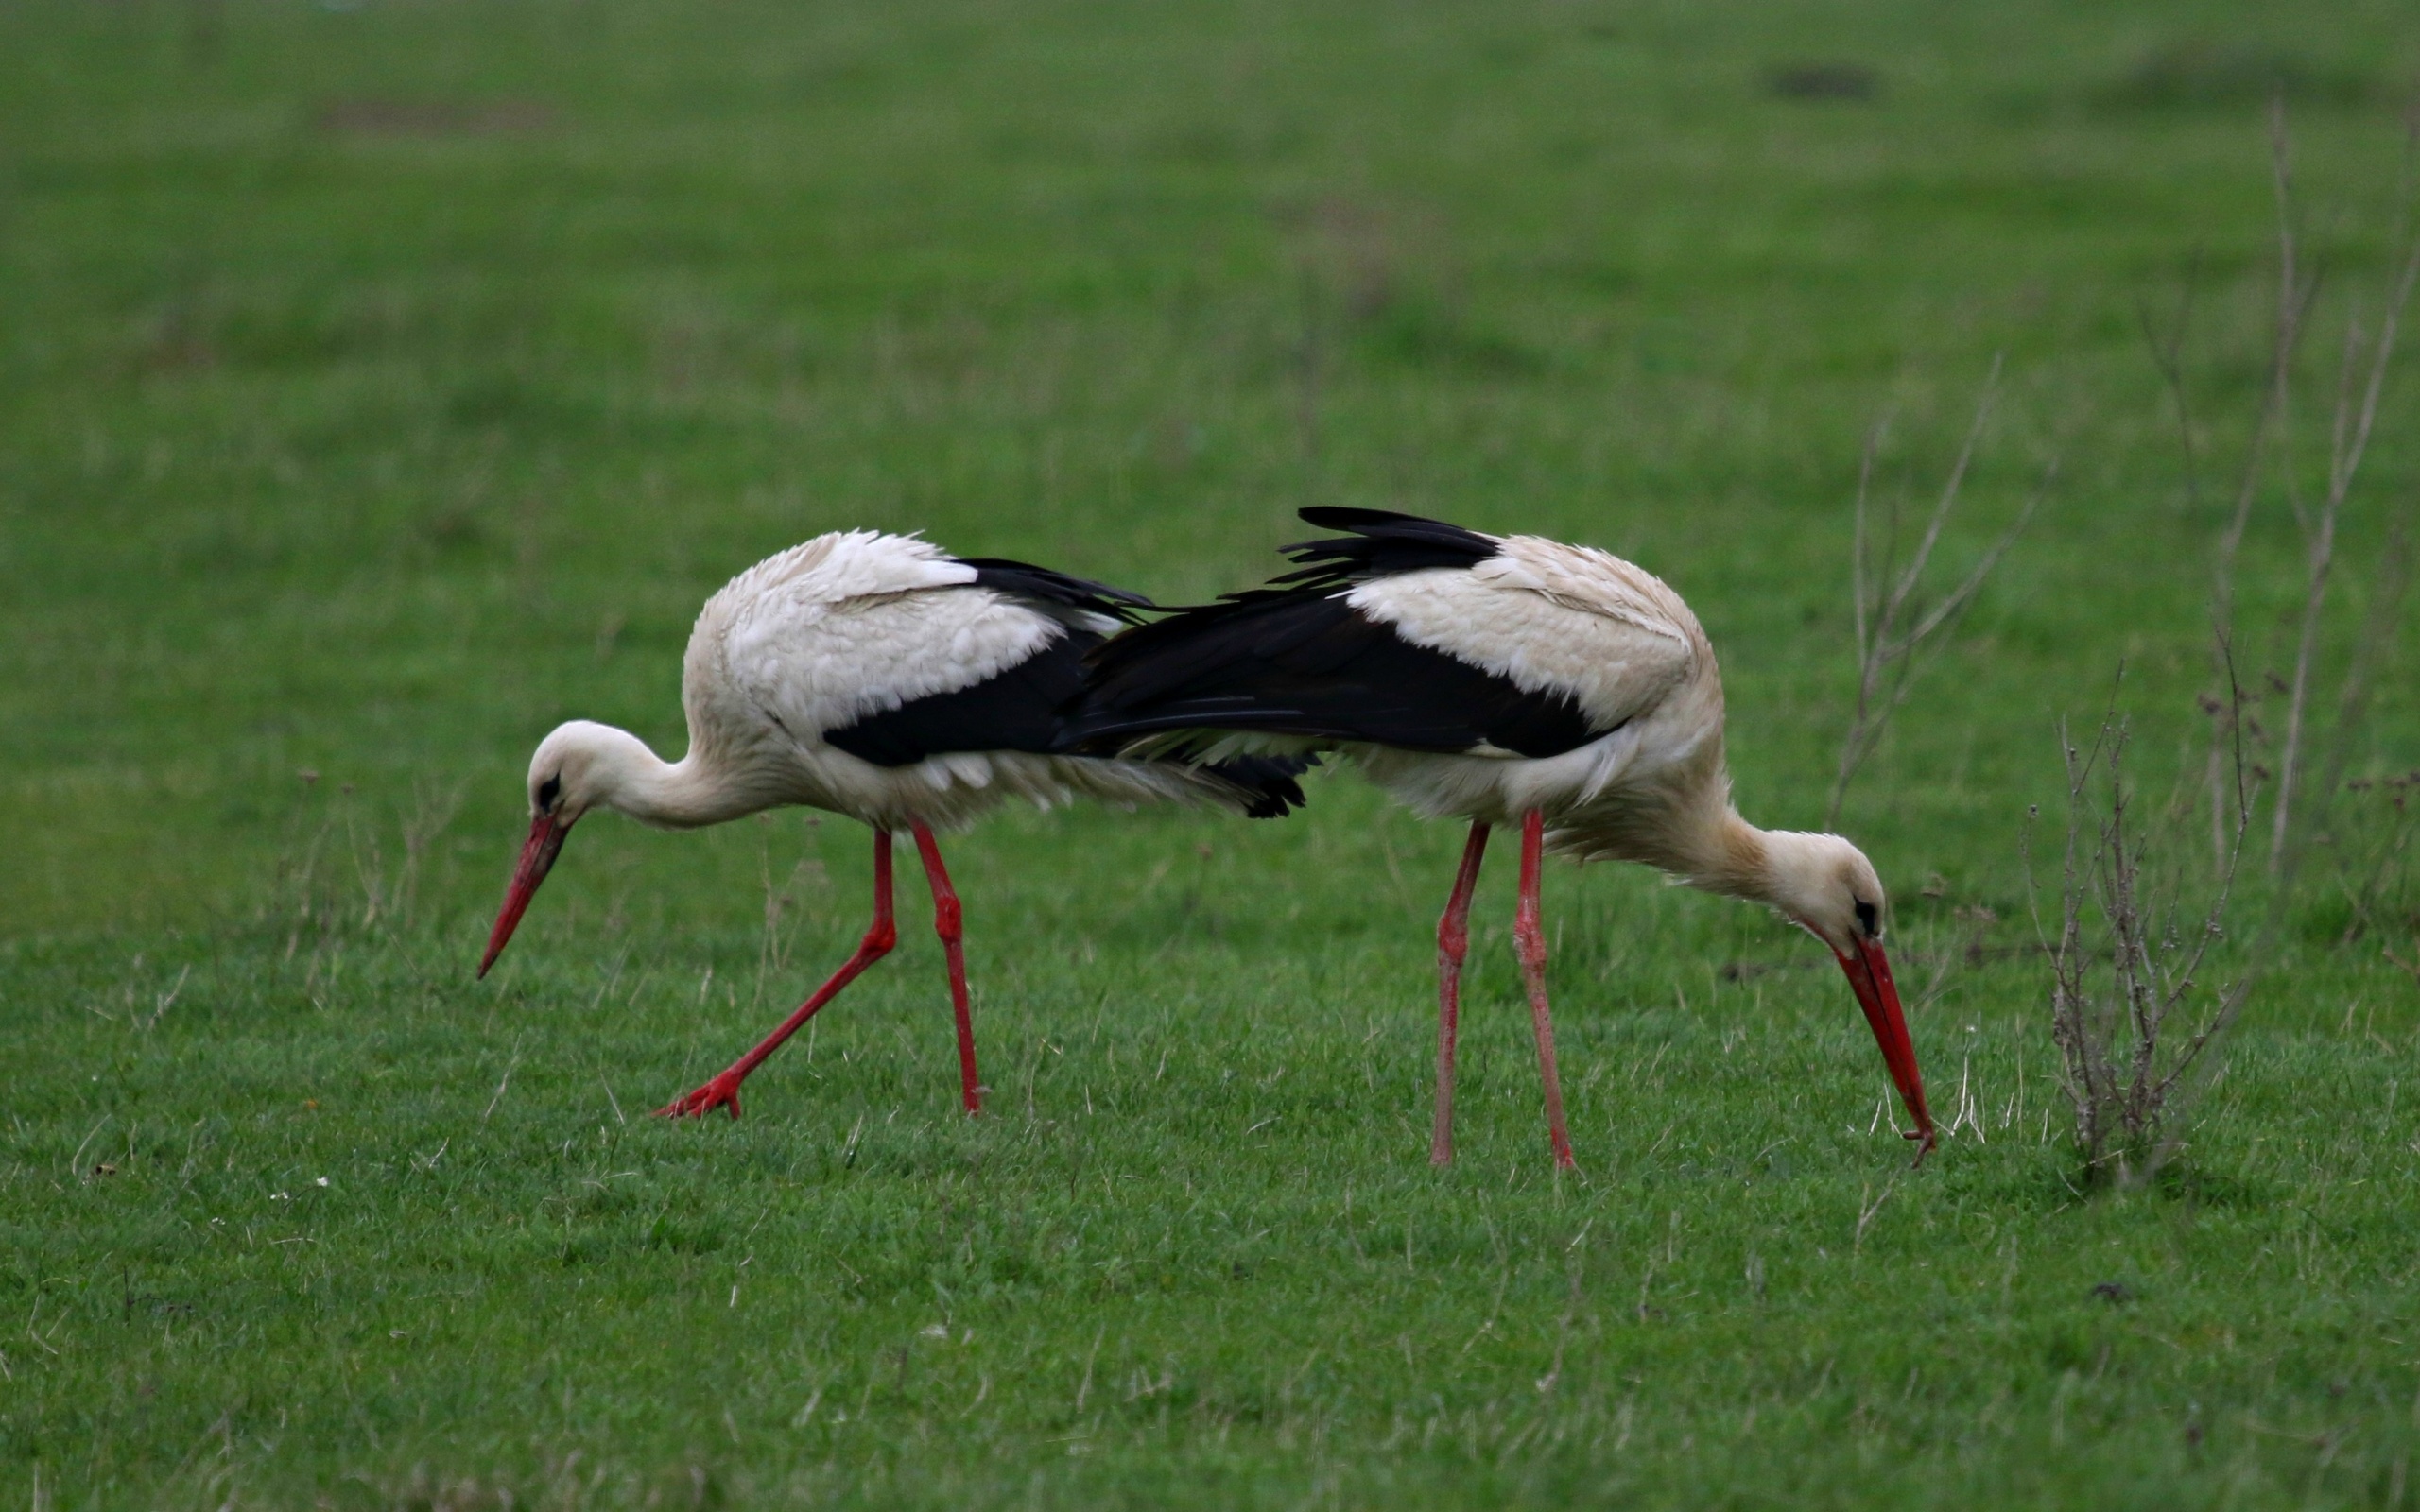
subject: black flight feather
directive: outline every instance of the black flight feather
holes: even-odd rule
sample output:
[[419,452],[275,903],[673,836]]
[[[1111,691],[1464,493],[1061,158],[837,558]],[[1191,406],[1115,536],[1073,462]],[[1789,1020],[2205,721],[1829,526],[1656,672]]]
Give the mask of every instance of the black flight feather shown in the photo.
[[1246,756],[1210,764],[1200,769],[1212,773],[1251,797],[1244,815],[1253,818],[1283,817],[1293,809],[1306,806],[1306,799],[1297,778],[1319,763],[1318,755],[1293,756]]
[[1496,555],[1499,543],[1488,537],[1446,523],[1384,510],[1344,507],[1310,507],[1298,511],[1301,519],[1319,527],[1352,532],[1350,536],[1300,542],[1280,548],[1300,569],[1273,579],[1274,584],[1314,588],[1431,568],[1466,568]]
[[1132,624],[1140,622],[1139,610],[1154,608],[1151,600],[1140,594],[1030,564],[1004,558],[977,558],[956,559],[977,570],[976,585],[1031,602],[1074,608]]
[[1108,752],[1148,735],[1183,730],[1257,732],[1383,745],[1426,752],[1461,753],[1486,746],[1530,758],[1559,755],[1603,735],[1566,695],[1529,692],[1507,678],[1438,650],[1414,644],[1347,604],[1342,591],[1351,582],[1412,571],[1470,566],[1495,555],[1497,542],[1452,524],[1378,510],[1320,507],[1302,511],[1308,523],[1356,533],[1286,548],[1300,568],[1268,588],[1249,591],[1123,632],[1092,651],[1086,691],[1065,724],[1068,748]]
[[934,755],[974,751],[1051,752],[1060,736],[1061,713],[1081,691],[1084,655],[1103,640],[1099,635],[1071,629],[1021,662],[970,686],[908,700],[896,708],[866,715],[849,726],[824,732],[825,743],[878,766],[908,766]]
[[[823,733],[825,743],[876,765],[894,768],[952,752],[1011,751],[1044,754],[1066,752],[1063,718],[1083,690],[1085,658],[1105,641],[1099,633],[1073,626],[1024,661],[968,687],[917,698]],[[977,571],[977,585],[1037,603],[1068,607],[1133,623],[1150,601],[1141,595],[1032,565],[993,558],[963,558]],[[1204,766],[1245,797],[1249,817],[1280,817],[1306,800],[1295,778],[1317,762],[1310,757],[1253,757]]]

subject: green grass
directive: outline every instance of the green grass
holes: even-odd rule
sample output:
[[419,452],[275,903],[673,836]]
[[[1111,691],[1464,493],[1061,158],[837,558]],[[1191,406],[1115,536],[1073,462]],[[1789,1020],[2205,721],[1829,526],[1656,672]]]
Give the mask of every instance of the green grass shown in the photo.
[[[2083,1195],[2062,1130],[2040,968],[2014,950],[1961,972],[1914,1025],[1938,1105],[1977,1113],[1918,1174],[1876,1114],[1888,1084],[1838,973],[1771,919],[1610,868],[1549,871],[1554,986],[1582,1176],[1551,1176],[1511,951],[1508,857],[1483,888],[1457,1168],[1425,1164],[1432,925],[1460,840],[1334,777],[1285,825],[1166,815],[1008,815],[954,842],[993,1112],[959,1118],[941,965],[910,878],[903,947],[751,1083],[745,1122],[673,1126],[640,1115],[725,1063],[849,948],[864,920],[864,833],[791,816],[686,837],[585,825],[495,977],[469,977],[518,833],[527,750],[560,717],[609,718],[678,748],[678,653],[698,602],[757,556],[837,525],[922,528],[959,551],[1026,556],[1180,600],[1258,579],[1305,502],[1374,503],[1605,543],[1688,594],[1725,655],[1741,803],[1769,825],[1820,819],[1850,682],[1846,516],[1867,428],[1893,416],[1878,486],[1919,501],[1939,484],[1996,352],[2006,393],[1946,554],[1966,560],[2060,459],[2053,497],[1851,796],[1843,821],[1893,882],[1902,955],[1938,956],[1969,907],[2023,943],[2022,819],[2059,792],[2054,719],[2093,714],[2120,659],[2148,792],[2197,760],[2208,560],[2262,371],[2273,233],[2262,96],[2289,87],[2308,251],[2329,277],[2295,450],[2312,487],[2346,295],[2377,311],[2420,29],[2406,6],[1191,5],[28,4],[0,9],[0,1502],[41,1507],[850,1504],[2395,1505],[2420,1444],[2413,1075],[2412,895],[2352,946],[2324,850],[2182,1160],[2155,1193]],[[2402,361],[2350,516],[2330,671],[2371,592],[2388,506],[2420,489],[2420,385]],[[2300,582],[2290,511],[2272,490],[2245,551],[2245,670],[2285,667]],[[2211,459],[2196,494],[2138,325],[2198,289],[2187,379]],[[2411,653],[2394,649],[2355,768],[2420,765]],[[1778,98],[1765,80],[1803,62],[1871,66],[1871,99]]]

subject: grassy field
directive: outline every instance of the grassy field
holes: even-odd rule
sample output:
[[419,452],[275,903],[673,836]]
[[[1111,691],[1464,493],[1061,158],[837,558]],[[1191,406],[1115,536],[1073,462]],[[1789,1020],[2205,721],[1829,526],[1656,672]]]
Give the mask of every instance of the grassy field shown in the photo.
[[[2265,96],[2287,89],[2306,258],[2325,271],[2290,460],[2316,496],[2343,319],[2382,305],[2420,26],[2408,6],[1094,5],[28,1],[0,9],[0,1505],[80,1507],[914,1505],[2397,1506],[2420,1466],[2420,1140],[2397,1091],[2420,1047],[2414,889],[2395,875],[2359,941],[2339,885],[2384,811],[2346,796],[2181,1159],[2156,1191],[2088,1193],[2066,1138],[2017,844],[2029,805],[2058,800],[2057,718],[2094,716],[2120,661],[2148,802],[2199,770],[2210,560],[2263,379],[2275,271]],[[527,751],[561,717],[612,719],[678,750],[678,653],[702,596],[761,554],[841,524],[924,529],[957,551],[1028,557],[1180,601],[1260,578],[1306,502],[1374,504],[1604,543],[1674,581],[1724,652],[1741,806],[1770,826],[1821,821],[1852,681],[1848,514],[1868,429],[1888,416],[1877,496],[1928,499],[1996,356],[2005,376],[1944,565],[1967,563],[2058,462],[2044,509],[1851,794],[1841,819],[1892,882],[1903,978],[1953,963],[1913,1026],[1950,1139],[1911,1175],[1854,1002],[1820,951],[1766,918],[1610,868],[1547,873],[1559,1025],[1582,1175],[1550,1173],[1509,937],[1509,853],[1482,887],[1457,1168],[1425,1163],[1433,925],[1459,841],[1333,776],[1283,825],[1172,815],[1010,814],[954,842],[992,1112],[959,1118],[942,965],[910,878],[900,950],[751,1083],[746,1121],[673,1126],[640,1115],[724,1064],[847,951],[864,922],[864,832],[790,815],[686,837],[586,825],[494,977],[470,974],[521,830]],[[2323,669],[2336,676],[2377,580],[2383,519],[2420,491],[2420,372],[2402,360],[2351,505]],[[2273,476],[2243,550],[2240,660],[2251,681],[2290,664],[2302,573],[2290,499]],[[2413,650],[2390,644],[2352,771],[2420,765]],[[2190,289],[2198,486],[2147,340]],[[1999,916],[1968,967],[1951,944],[1979,907]]]

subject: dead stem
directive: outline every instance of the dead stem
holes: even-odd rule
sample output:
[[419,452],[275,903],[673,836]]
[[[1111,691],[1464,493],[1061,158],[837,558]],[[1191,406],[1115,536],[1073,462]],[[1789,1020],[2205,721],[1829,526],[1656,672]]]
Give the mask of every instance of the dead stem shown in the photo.
[[1889,421],[1879,421],[1868,435],[1853,512],[1852,593],[1858,676],[1850,726],[1843,739],[1827,812],[1826,827],[1837,825],[1847,789],[1861,765],[1877,745],[1891,716],[1910,693],[1916,677],[1947,643],[1933,638],[1954,623],[2027,525],[2058,473],[2055,459],[2015,520],[1954,588],[1927,607],[1919,593],[1928,562],[1955,508],[1996,403],[2002,358],[1995,356],[1968,429],[1945,484],[1904,567],[1898,563],[1899,518],[1895,503],[1889,513],[1880,563],[1873,562],[1870,516],[1873,472]]

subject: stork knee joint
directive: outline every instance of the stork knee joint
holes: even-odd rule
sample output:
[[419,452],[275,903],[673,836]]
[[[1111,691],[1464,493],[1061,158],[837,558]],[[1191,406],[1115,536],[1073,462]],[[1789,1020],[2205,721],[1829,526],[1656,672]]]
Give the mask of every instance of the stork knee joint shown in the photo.
[[1524,919],[1516,920],[1514,932],[1517,954],[1523,965],[1531,971],[1544,970],[1547,957],[1547,945],[1542,929],[1537,920]]

